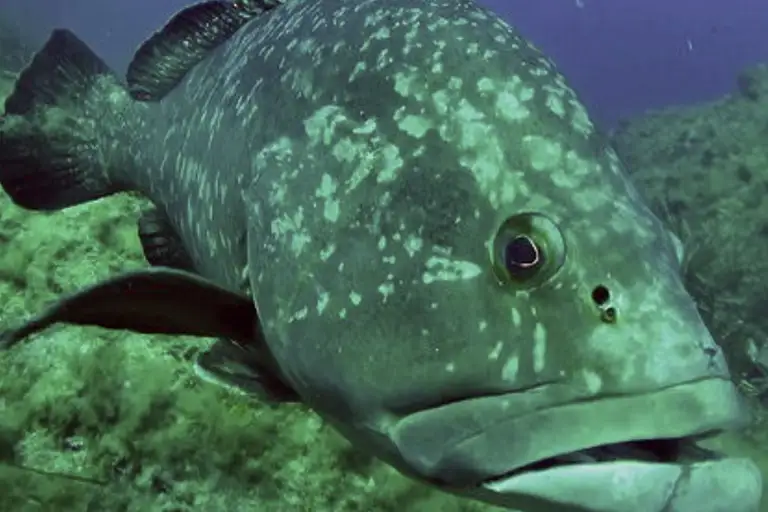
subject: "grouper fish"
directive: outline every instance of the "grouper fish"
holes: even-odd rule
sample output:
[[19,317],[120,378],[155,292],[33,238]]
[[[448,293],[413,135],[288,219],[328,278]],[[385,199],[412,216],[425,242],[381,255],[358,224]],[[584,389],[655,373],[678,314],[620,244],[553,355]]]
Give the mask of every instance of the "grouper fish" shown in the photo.
[[57,323],[216,338],[195,364],[200,376],[274,403],[304,402],[362,450],[374,454],[407,475],[445,491],[502,506],[529,511],[743,512],[756,510],[762,489],[759,472],[750,461],[723,457],[696,444],[701,438],[744,425],[750,416],[730,378],[726,363],[680,279],[681,247],[627,180],[621,163],[552,62],[494,14],[469,0],[253,0],[246,2],[204,2],[181,11],[139,48],[123,82],[73,33],[57,29],[19,77],[0,123],[0,183],[16,204],[31,210],[57,210],[123,191],[142,193],[156,205],[140,219],[138,231],[149,268],[120,274],[64,297],[39,314],[4,331],[0,342],[6,349]]

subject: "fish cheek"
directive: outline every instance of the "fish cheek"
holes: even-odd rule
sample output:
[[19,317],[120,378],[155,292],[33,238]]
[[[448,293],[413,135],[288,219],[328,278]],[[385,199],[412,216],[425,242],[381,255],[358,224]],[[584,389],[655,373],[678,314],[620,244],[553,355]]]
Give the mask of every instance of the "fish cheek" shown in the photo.
[[[303,222],[306,229],[299,252],[289,238],[258,226],[249,261],[253,291],[268,342],[286,377],[304,397],[329,407],[368,408],[404,400],[405,395],[433,396],[443,371],[453,358],[460,355],[469,335],[466,326],[478,324],[469,317],[477,311],[461,304],[477,296],[474,278],[458,284],[439,282],[446,277],[458,281],[462,261],[475,266],[478,274],[488,279],[487,251],[474,216],[458,210],[475,203],[462,192],[456,181],[424,172],[376,197],[390,196],[392,201],[382,206],[372,199],[347,197],[348,203],[360,205],[337,223],[322,222],[323,215],[304,205]],[[442,302],[446,289],[451,290],[450,301]],[[265,207],[260,222],[271,217]]]
[[[356,409],[358,415],[375,409],[398,410],[417,408],[465,395],[469,381],[477,381],[478,386],[482,384],[484,370],[478,366],[487,363],[487,355],[493,348],[482,348],[482,340],[477,337],[478,318],[483,306],[472,299],[478,296],[478,283],[423,283],[401,290],[388,288],[386,278],[371,270],[371,258],[363,251],[354,251],[360,256],[347,258],[344,276],[336,274],[336,282],[324,286],[330,298],[323,316],[312,312],[306,318],[272,325],[273,332],[287,343],[283,359],[287,372],[308,395],[312,395],[327,407]],[[401,275],[406,278],[421,278],[415,269]],[[299,297],[312,295],[307,287]]]

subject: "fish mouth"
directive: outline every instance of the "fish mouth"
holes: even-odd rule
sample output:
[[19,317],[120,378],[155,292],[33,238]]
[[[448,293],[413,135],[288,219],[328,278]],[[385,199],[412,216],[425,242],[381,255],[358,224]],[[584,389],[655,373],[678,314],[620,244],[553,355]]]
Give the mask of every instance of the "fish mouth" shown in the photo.
[[623,512],[629,510],[643,510],[651,512],[719,512],[726,510],[733,512],[757,512],[762,495],[762,474],[751,460],[725,457],[722,453],[699,446],[698,441],[720,432],[711,434],[673,439],[658,439],[642,441],[631,441],[594,447],[541,460],[487,480],[479,486],[475,496],[496,505],[535,510],[542,512]]
[[703,462],[720,460],[726,458],[723,453],[700,446],[700,442],[723,432],[716,430],[711,432],[690,437],[629,441],[596,446],[543,459],[523,466],[483,481],[483,486],[492,486],[496,483],[509,480],[519,475],[548,470],[565,466],[606,463],[627,461],[661,464],[675,464],[688,465]]
[[[759,500],[762,488],[760,473],[750,461],[729,458],[698,443],[722,431],[741,427],[749,422],[751,414],[732,382],[722,378],[708,378],[638,395],[562,401],[562,389],[537,389],[534,396],[517,393],[469,399],[411,415],[400,422],[390,436],[408,465],[430,481],[450,490],[471,495],[493,504],[519,509],[571,511],[617,511],[636,510],[640,502],[644,511],[685,510],[668,504],[679,487],[694,490],[681,494],[702,496],[712,484],[740,490],[743,503]],[[728,501],[724,510],[733,508],[734,504]]]

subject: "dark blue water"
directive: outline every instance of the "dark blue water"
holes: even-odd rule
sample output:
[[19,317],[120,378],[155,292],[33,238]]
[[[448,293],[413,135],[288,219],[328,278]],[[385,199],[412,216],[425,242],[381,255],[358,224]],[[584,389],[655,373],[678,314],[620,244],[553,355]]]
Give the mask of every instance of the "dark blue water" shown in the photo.
[[[523,32],[555,59],[589,107],[593,117],[606,128],[623,118],[636,115],[648,109],[672,105],[696,103],[718,97],[732,90],[736,73],[749,64],[768,61],[768,0],[481,0]],[[73,29],[117,69],[126,67],[136,45],[179,8],[190,3],[186,0],[5,0],[0,10],[9,12],[34,39],[42,40],[53,26]]]

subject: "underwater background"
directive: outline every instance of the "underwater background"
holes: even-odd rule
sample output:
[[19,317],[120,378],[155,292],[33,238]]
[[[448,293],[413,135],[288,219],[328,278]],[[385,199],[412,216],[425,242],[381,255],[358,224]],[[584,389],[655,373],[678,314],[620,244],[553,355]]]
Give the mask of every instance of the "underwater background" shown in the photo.
[[[441,493],[405,478],[371,456],[357,451],[313,413],[298,405],[269,406],[198,382],[189,369],[196,355],[209,341],[71,327],[48,330],[33,342],[0,354],[0,511],[233,511],[475,511],[499,509]],[[768,478],[768,321],[765,285],[768,280],[768,29],[768,6],[756,0],[654,2],[594,0],[528,2],[495,0],[486,2],[550,55],[575,87],[616,148],[646,198],[682,239],[686,249],[685,278],[703,317],[728,358],[733,376],[755,411],[755,423],[745,431],[710,441],[730,454],[752,457]],[[0,324],[13,323],[32,314],[61,295],[123,270],[146,266],[136,233],[136,221],[147,202],[127,194],[50,214],[33,213],[14,207],[5,195],[0,196]],[[5,0],[0,7],[0,99],[9,93],[15,77],[54,25],[72,28],[121,71],[136,44],[186,2],[63,0],[58,2]]]

